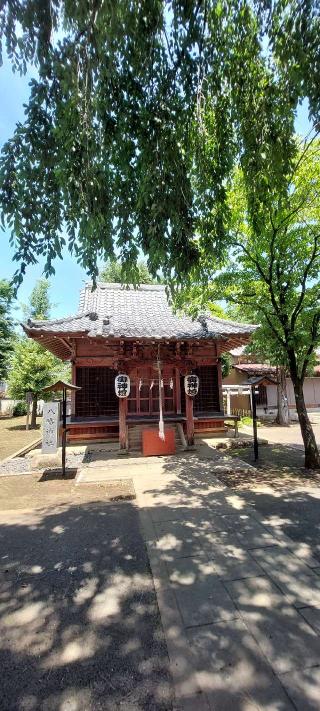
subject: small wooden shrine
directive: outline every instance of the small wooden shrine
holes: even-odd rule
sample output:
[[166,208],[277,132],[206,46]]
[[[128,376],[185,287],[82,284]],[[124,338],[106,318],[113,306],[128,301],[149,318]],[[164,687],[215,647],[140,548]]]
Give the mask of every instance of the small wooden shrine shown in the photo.
[[210,432],[224,429],[224,418],[222,398],[221,353],[248,342],[255,326],[225,320],[206,314],[193,320],[190,316],[174,313],[169,303],[164,286],[142,285],[138,288],[125,288],[118,284],[99,283],[94,291],[89,283],[81,292],[78,314],[57,320],[29,321],[23,326],[27,334],[64,361],[72,361],[72,383],[82,389],[72,393],[71,415],[67,422],[69,440],[118,439],[122,449],[134,448],[133,439],[140,427],[156,426],[161,419],[164,430],[168,424],[181,423],[188,445],[193,445],[194,432]]

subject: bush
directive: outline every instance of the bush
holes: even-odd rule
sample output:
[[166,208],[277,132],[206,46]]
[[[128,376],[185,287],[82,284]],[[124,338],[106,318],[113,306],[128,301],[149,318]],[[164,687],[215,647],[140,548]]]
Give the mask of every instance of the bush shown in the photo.
[[[244,425],[251,426],[253,425],[253,421],[252,417],[246,416],[242,417],[241,416],[240,425]],[[261,426],[260,425],[260,423],[258,420],[257,422],[257,427]]]
[[26,402],[22,401],[20,401],[16,403],[13,409],[13,417],[15,417],[22,416],[27,414],[27,406]]

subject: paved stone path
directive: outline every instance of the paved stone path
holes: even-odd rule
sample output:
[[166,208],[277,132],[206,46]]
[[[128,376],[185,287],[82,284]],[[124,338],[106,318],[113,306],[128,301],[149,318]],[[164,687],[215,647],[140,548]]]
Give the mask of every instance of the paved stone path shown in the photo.
[[[219,464],[218,455],[212,455],[210,459],[195,455],[143,463],[139,467],[131,466],[130,473],[134,480],[146,544],[148,549],[163,626],[165,632],[177,700],[181,711],[192,709],[198,711],[320,711],[320,586],[319,561],[313,559],[307,546],[299,546],[279,530],[263,525],[258,513],[247,504],[243,496],[223,487],[215,476],[215,466]],[[101,479],[109,477],[108,469],[99,469]]]
[[[291,423],[290,427],[268,426],[268,425],[259,427],[259,437],[267,439],[270,442],[278,443],[284,445],[298,446],[302,448],[303,444],[300,427],[298,423]],[[311,416],[312,425],[317,443],[320,444],[320,426],[319,422],[313,421]],[[244,428],[244,432],[251,432],[250,428]]]

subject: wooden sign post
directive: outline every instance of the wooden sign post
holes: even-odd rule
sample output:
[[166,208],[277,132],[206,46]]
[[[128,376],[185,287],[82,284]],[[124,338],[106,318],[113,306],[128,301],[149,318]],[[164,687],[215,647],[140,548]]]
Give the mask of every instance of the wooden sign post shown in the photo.
[[30,413],[30,409],[32,402],[32,392],[27,392],[26,395],[27,412],[26,415],[26,431],[30,430],[29,429]]

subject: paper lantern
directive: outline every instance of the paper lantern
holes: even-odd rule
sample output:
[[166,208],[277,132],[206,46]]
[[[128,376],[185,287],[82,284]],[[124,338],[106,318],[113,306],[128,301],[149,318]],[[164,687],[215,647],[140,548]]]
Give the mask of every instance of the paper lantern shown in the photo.
[[186,375],[184,379],[184,383],[185,393],[190,396],[193,397],[197,395],[199,388],[199,378],[197,375],[189,374],[191,375]]
[[128,375],[126,374],[118,374],[115,378],[115,390],[117,397],[121,398],[125,398],[129,396],[130,392],[130,379]]

